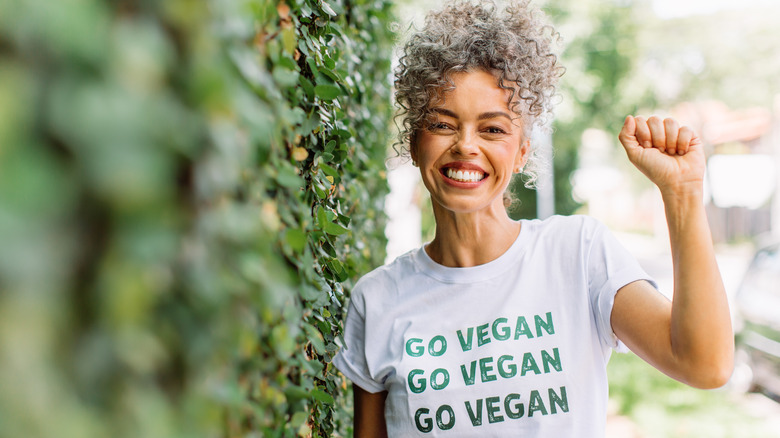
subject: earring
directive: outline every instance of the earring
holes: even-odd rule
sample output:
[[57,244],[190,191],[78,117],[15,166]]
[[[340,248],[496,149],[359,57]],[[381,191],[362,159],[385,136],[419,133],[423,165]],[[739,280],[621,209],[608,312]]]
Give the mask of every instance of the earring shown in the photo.
[[415,167],[417,167],[417,163],[416,160],[412,160],[412,165]]

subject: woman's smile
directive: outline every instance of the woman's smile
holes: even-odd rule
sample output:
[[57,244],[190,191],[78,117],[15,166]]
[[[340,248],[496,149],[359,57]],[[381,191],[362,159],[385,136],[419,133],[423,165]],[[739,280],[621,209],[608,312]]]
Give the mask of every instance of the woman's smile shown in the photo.
[[470,188],[478,186],[487,176],[486,172],[476,165],[465,162],[454,162],[448,164],[441,168],[441,173],[445,179],[446,182],[457,187]]

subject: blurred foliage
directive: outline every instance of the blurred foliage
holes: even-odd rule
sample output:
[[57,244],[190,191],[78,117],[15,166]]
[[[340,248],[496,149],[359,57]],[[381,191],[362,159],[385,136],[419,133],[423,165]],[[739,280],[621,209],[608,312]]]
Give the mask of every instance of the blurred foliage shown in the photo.
[[390,3],[385,0],[230,0],[194,1],[6,0],[0,11],[0,437],[340,436],[348,433],[343,396],[346,383],[330,363],[341,328],[350,281],[383,261],[382,199],[387,190],[383,175],[389,116]]
[[756,106],[772,109],[780,92],[780,31],[777,25],[777,18],[780,14],[780,5],[776,2],[749,2],[745,4],[735,4],[715,13],[684,16],[668,19],[655,18],[650,13],[640,29],[638,49],[642,60],[635,83],[647,83],[656,97],[659,107],[669,108],[683,101],[717,100],[724,102],[736,110]]
[[[600,129],[616,137],[626,114],[664,114],[683,101],[721,101],[736,109],[756,106],[770,109],[775,106],[780,88],[780,57],[776,56],[780,47],[780,34],[776,22],[780,6],[770,2],[757,2],[752,6],[731,5],[716,13],[688,15],[669,19],[656,16],[651,3],[632,0],[584,0],[576,2],[561,0],[538,0],[539,4],[562,36],[564,49],[561,59],[567,70],[560,83],[561,102],[557,107],[553,126],[555,199],[557,214],[573,213],[580,206],[572,197],[570,176],[577,166],[582,133],[589,128]],[[515,183],[512,189],[522,203],[512,214],[516,217],[534,217],[536,213],[535,192]]]
[[[640,436],[648,438],[695,438],[699,437],[726,438],[780,438],[780,431],[763,417],[770,415],[771,410],[763,410],[747,403],[747,398],[738,394],[733,394],[724,389],[705,391],[695,389],[669,378],[633,354],[613,354],[608,366],[610,401],[616,408],[619,414],[629,417],[639,428]],[[760,400],[771,405],[771,400]],[[762,398],[758,393],[751,396]]]
[[[581,205],[572,198],[571,176],[579,164],[579,150],[583,132],[589,128],[598,128],[617,135],[627,114],[635,112],[637,107],[645,105],[652,96],[630,80],[639,61],[639,52],[636,48],[640,21],[646,12],[642,3],[634,0],[591,0],[576,2],[561,0],[545,0],[539,4],[561,36],[564,49],[560,56],[561,63],[567,69],[559,84],[560,102],[556,107],[552,141],[554,150],[552,167],[554,178],[555,214],[573,214]],[[518,218],[536,218],[536,192],[516,183],[511,188],[520,203],[512,210],[512,216]]]

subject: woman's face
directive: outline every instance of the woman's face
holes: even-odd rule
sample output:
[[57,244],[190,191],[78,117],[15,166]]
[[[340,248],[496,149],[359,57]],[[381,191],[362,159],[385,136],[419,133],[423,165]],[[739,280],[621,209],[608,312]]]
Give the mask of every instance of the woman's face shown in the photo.
[[442,102],[432,109],[432,122],[416,133],[416,140],[411,152],[421,171],[422,179],[434,203],[456,213],[469,213],[491,208],[503,208],[503,195],[515,170],[525,165],[530,143],[524,138],[522,120],[508,106],[509,91],[499,88],[497,80],[492,74],[482,71],[455,73],[452,78],[455,88],[444,93]]

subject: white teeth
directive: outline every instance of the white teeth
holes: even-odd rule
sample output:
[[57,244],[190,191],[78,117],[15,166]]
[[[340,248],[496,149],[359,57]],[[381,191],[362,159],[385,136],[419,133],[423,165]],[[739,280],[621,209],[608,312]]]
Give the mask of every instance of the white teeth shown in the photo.
[[479,181],[484,178],[484,173],[477,171],[471,171],[455,170],[449,167],[446,172],[447,177],[461,182],[475,182]]

